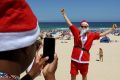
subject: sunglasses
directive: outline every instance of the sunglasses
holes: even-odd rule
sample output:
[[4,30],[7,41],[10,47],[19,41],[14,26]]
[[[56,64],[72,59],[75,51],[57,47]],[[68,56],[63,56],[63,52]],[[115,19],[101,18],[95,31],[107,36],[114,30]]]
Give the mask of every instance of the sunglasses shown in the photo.
[[87,26],[80,26],[83,28],[87,28]]

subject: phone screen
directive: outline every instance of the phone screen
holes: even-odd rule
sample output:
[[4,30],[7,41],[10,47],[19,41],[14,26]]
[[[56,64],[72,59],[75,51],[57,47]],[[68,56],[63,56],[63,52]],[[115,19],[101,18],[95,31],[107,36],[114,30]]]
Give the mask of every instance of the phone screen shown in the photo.
[[50,59],[46,62],[50,63],[54,60],[55,46],[55,39],[53,38],[44,38],[44,42],[43,51],[43,57],[44,57],[48,56],[49,58]]

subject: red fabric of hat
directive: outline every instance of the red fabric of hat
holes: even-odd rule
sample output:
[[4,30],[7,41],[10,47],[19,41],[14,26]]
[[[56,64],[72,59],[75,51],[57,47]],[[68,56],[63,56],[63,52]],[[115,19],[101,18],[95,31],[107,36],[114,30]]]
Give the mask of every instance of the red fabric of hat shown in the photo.
[[38,37],[40,32],[39,29],[38,22],[36,17],[33,13],[29,6],[26,2],[25,0],[0,0],[0,51],[3,51],[12,50],[25,47],[30,45],[34,43]]
[[18,32],[31,30],[35,28],[36,26],[37,19],[36,18],[33,14],[30,8],[26,2],[24,1],[26,0],[0,0],[0,32]]

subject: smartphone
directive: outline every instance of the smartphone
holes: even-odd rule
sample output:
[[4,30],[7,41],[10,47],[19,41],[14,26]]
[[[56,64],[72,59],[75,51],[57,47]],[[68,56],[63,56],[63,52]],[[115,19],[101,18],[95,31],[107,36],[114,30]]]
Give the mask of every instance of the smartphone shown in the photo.
[[47,62],[50,63],[54,60],[55,46],[55,38],[44,38],[43,52],[43,57],[44,57],[48,56],[49,58]]

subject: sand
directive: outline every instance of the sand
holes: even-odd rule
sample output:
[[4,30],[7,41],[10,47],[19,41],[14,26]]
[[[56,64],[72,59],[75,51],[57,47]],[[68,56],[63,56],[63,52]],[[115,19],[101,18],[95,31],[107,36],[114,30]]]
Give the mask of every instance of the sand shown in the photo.
[[[115,36],[111,34],[108,35],[108,37],[113,41],[109,43],[100,43],[100,41],[98,40],[94,41],[94,42],[91,48],[90,52],[91,56],[90,58],[91,58],[89,66],[88,79],[89,80],[120,80],[120,76],[119,78],[120,72],[120,36]],[[73,39],[70,40],[57,40],[56,41],[56,52],[58,56],[59,59],[58,66],[56,73],[56,80],[70,80],[70,67],[71,55],[73,44]],[[104,60],[103,62],[97,61],[95,61],[99,58],[98,55],[99,50],[100,46],[103,50]],[[41,75],[34,79],[35,80],[44,80],[43,76]],[[82,80],[82,78],[80,74],[77,76],[77,80]],[[40,53],[42,53],[42,49],[41,48]],[[63,42],[65,41],[65,43],[60,43],[63,41]],[[22,74],[22,75],[23,76],[25,73]]]

